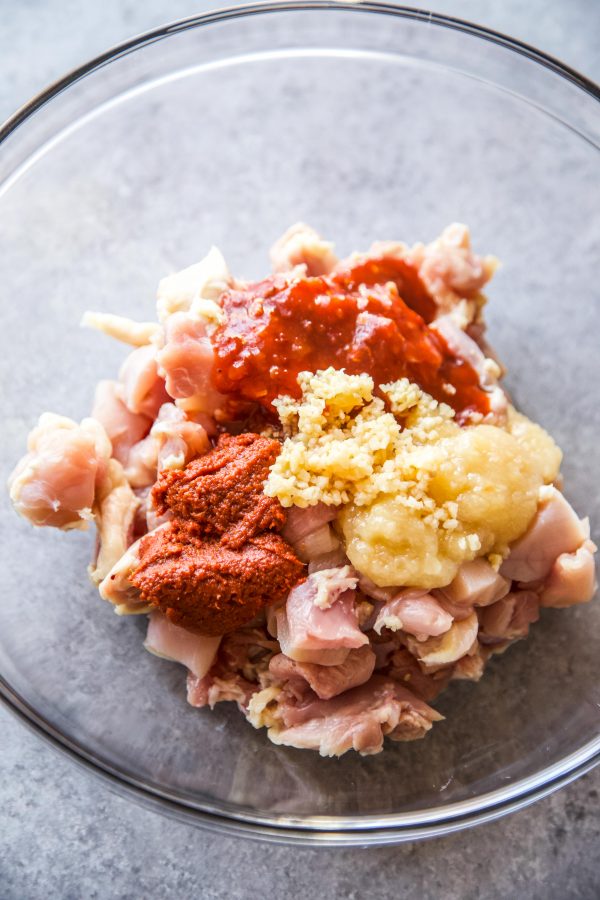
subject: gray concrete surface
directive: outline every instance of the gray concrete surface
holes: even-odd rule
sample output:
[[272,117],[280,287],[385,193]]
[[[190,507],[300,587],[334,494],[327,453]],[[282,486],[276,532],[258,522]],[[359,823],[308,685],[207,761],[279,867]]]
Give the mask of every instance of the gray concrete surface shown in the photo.
[[[45,745],[0,708],[0,900],[27,900],[37,898],[218,898],[286,897],[297,898],[387,898],[465,900],[480,898],[538,898],[542,900],[591,900],[600,896],[598,795],[600,776],[597,771],[529,809],[496,823],[439,840],[387,849],[357,850],[313,850],[266,846],[208,834],[168,820],[121,799]],[[0,0],[0,119],[4,117],[50,81],[114,43],[167,20],[199,12],[209,5],[180,0],[145,0],[144,4],[114,0],[85,4],[69,0]],[[473,20],[521,38],[553,54],[595,79],[600,80],[600,3],[596,0],[501,0],[437,0],[436,11]]]

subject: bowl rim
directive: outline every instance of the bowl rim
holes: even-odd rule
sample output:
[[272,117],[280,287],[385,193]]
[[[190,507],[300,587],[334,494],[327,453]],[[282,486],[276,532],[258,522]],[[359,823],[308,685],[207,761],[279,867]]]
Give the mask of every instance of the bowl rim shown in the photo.
[[482,824],[486,824],[523,809],[591,771],[600,763],[600,737],[591,741],[578,751],[566,757],[570,764],[564,766],[564,760],[503,788],[443,807],[443,814],[435,818],[436,810],[365,816],[291,816],[263,813],[259,815],[240,814],[188,804],[174,794],[168,794],[118,770],[63,733],[37,714],[34,708],[16,693],[0,674],[0,702],[31,731],[57,752],[68,757],[80,768],[100,779],[112,791],[135,801],[144,807],[159,812],[179,821],[219,833],[273,843],[329,847],[393,845],[427,838],[440,837]]
[[[324,846],[357,846],[393,844],[443,835],[494,820],[531,804],[588,772],[600,763],[600,735],[549,767],[494,791],[431,810],[364,816],[290,816],[263,813],[255,815],[227,810],[192,805],[176,795],[154,787],[116,768],[58,730],[17,693],[0,673],[0,702],[48,744],[68,756],[87,771],[103,779],[108,787],[142,804],[179,820],[222,833],[281,843]],[[82,65],[73,69],[30,99],[0,126],[0,144],[53,99],[82,79],[108,64],[147,45],[181,32],[215,23],[275,13],[326,10],[386,15],[450,29],[493,43],[516,53],[562,77],[600,102],[600,86],[564,63],[528,44],[491,29],[458,18],[374,0],[260,0],[254,3],[222,8],[171,22],[142,33],[116,45]]]
[[523,41],[508,36],[498,31],[459,18],[377,0],[257,0],[253,3],[220,7],[205,13],[176,20],[141,33],[115,45],[83,64],[72,69],[28,100],[0,125],[0,144],[21,124],[60,93],[97,69],[146,45],[186,30],[228,20],[280,12],[306,11],[316,9],[381,14],[433,24],[475,36],[513,51],[554,72],[600,101],[600,85],[571,66]]

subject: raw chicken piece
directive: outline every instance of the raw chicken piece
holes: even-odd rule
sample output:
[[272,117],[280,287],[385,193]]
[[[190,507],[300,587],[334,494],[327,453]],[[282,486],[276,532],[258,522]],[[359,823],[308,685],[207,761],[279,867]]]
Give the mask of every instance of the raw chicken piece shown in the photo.
[[444,229],[441,236],[428,245],[418,244],[411,248],[407,256],[408,260],[417,266],[420,276],[438,304],[441,312],[449,311],[462,299],[476,299],[479,293],[492,276],[497,266],[497,260],[492,256],[480,257],[472,252],[469,229],[464,224],[454,223]]
[[92,418],[83,419],[79,426],[71,419],[46,412],[40,417],[37,427],[33,429],[28,438],[28,453],[17,465],[8,482],[11,499],[16,511],[37,526],[52,526],[64,529],[87,527],[87,521],[92,519],[96,491],[102,487],[111,453],[111,444],[102,426]]
[[434,597],[425,591],[410,589],[404,589],[398,593],[380,609],[373,627],[379,635],[384,627],[394,631],[403,630],[423,640],[433,636],[438,636],[446,632],[451,628],[453,621],[452,616],[447,613]]
[[500,367],[492,360],[486,358],[478,345],[460,326],[457,321],[458,317],[451,313],[447,313],[435,319],[432,325],[442,336],[450,349],[457,357],[461,358],[471,365],[479,377],[480,383],[490,394],[489,400],[491,413],[486,417],[486,421],[491,421],[495,424],[503,424],[507,419],[508,403],[506,395],[498,383],[501,372]]
[[286,511],[286,522],[281,532],[284,539],[293,546],[308,535],[335,519],[337,511],[335,507],[329,506],[323,503],[305,508],[294,506],[289,507]]
[[321,570],[312,574],[312,580],[316,587],[316,594],[313,601],[314,605],[323,610],[330,608],[335,601],[346,591],[355,589],[358,577],[354,569],[349,565]]
[[272,688],[254,695],[250,701],[248,719],[256,727],[269,726],[268,736],[274,743],[298,748],[319,750],[321,756],[340,756],[351,748],[366,756],[382,751],[384,735],[394,740],[411,740],[423,737],[434,721],[442,720],[442,716],[407,690],[391,680],[375,675],[367,683],[330,700],[319,700],[316,696],[299,706],[283,691],[280,695]]
[[172,513],[168,510],[162,514],[158,514],[152,502],[151,494],[149,492],[147,499],[145,512],[147,529],[146,533],[154,530],[159,526],[165,524],[173,518]]
[[90,578],[97,586],[105,578],[113,567],[121,558],[133,540],[134,524],[137,511],[141,502],[135,495],[123,472],[121,465],[112,459],[109,466],[109,476],[110,488],[97,499],[95,510],[98,551],[95,563],[89,569]]
[[[374,633],[370,635],[370,645],[376,656],[375,670],[381,670],[386,669],[389,664],[393,654],[401,645],[395,634],[386,634],[379,636]],[[414,662],[416,662],[410,653],[409,655]]]
[[126,465],[124,471],[129,482],[134,489],[142,489],[151,487],[157,479],[158,455],[158,449],[157,442],[151,433],[133,445],[127,455]]
[[451,674],[450,680],[458,680],[479,681],[484,672],[485,665],[490,654],[490,648],[485,648],[477,642],[476,649],[469,654],[462,657],[454,664],[450,670]]
[[151,436],[156,441],[158,449],[157,456],[158,471],[167,468],[182,468],[192,459],[207,452],[211,446],[207,431],[207,427],[213,431],[210,424],[205,425],[200,422],[207,419],[201,414],[192,418],[173,404],[168,403],[161,406],[158,416],[151,430]]
[[145,415],[151,419],[155,419],[162,404],[169,401],[169,397],[166,391],[164,379],[159,376],[156,358],[156,348],[150,344],[138,348],[130,353],[122,365],[118,375],[123,387],[122,399],[131,412]]
[[325,524],[313,531],[312,531],[304,537],[292,543],[293,548],[298,556],[303,562],[308,563],[325,555],[336,553],[341,551],[341,546],[339,541],[330,525]]
[[495,363],[492,367],[486,365],[486,358],[478,345],[461,327],[460,317],[451,312],[437,317],[431,326],[442,335],[452,351],[471,365],[479,375],[481,386],[490,387],[498,381]]
[[436,596],[441,595],[455,605],[468,607],[477,606],[487,606],[497,601],[507,594],[510,589],[510,581],[498,574],[485,559],[480,558],[461,564],[457,574],[450,584],[436,592]]
[[[500,378],[503,378],[508,371],[494,349],[488,341],[486,336],[487,328],[486,323],[481,319],[471,322],[466,325],[466,331],[471,339],[473,339],[484,355],[486,359],[492,360],[497,366],[500,373]],[[510,398],[507,393],[507,398],[510,403]]]
[[469,617],[474,612],[474,607],[470,605],[466,605],[452,602],[443,594],[441,590],[433,590],[431,593],[446,612],[456,621],[461,621]]
[[308,570],[309,574],[313,574],[325,570],[332,568],[338,568],[348,564],[348,560],[344,550],[340,544],[336,549],[328,553],[316,556],[309,561],[308,566]]
[[[139,547],[142,538],[140,538],[128,548],[124,554],[114,565],[99,586],[99,593],[102,598],[112,603],[115,607],[115,612],[120,615],[145,613],[152,611],[152,607],[141,600],[139,591],[130,580],[131,576],[140,563]],[[156,534],[160,529],[166,527],[167,523],[153,530],[152,534]]]
[[212,345],[208,336],[206,323],[203,319],[184,312],[175,312],[168,317],[164,324],[164,339],[162,348],[158,351],[157,358],[160,374],[166,379],[166,388],[169,395],[176,400],[186,402],[186,408],[191,405],[197,411],[212,413],[223,405],[225,397],[213,388],[212,373],[214,354]]
[[480,627],[479,640],[483,643],[493,643],[504,640],[514,640],[526,637],[528,633],[530,624],[538,620],[539,616],[539,599],[536,593],[529,591],[518,591],[510,593],[494,604],[480,611],[479,615]]
[[[345,560],[345,555],[337,538],[328,523],[335,519],[337,511],[335,507],[328,506],[322,502],[306,508],[292,506],[286,510],[286,522],[282,531],[282,536],[294,549],[301,560],[308,563],[329,556],[340,564]],[[319,570],[314,567],[310,571]]]
[[229,673],[223,677],[214,676],[209,673],[200,679],[189,672],[187,679],[187,702],[192,706],[199,708],[208,706],[212,709],[217,703],[231,701],[238,703],[239,711],[246,712],[250,699],[257,690],[257,685],[248,681],[239,675]]
[[149,616],[147,635],[144,645],[148,651],[158,656],[180,663],[188,668],[194,677],[201,679],[206,675],[213,663],[221,640],[219,636],[213,637],[196,634],[174,624],[160,612],[154,610]]
[[107,380],[102,380],[97,385],[92,413],[93,418],[102,425],[112,444],[112,456],[127,468],[130,450],[149,432],[151,425],[151,419],[147,416],[131,412],[126,405],[123,396],[123,387],[118,382]]
[[131,543],[143,536],[148,532],[147,513],[150,496],[151,486],[147,486],[139,488],[133,488],[133,492],[138,502],[138,506],[134,517],[133,526],[133,539]]
[[413,654],[404,646],[397,647],[393,649],[385,668],[385,675],[390,677],[399,682],[417,696],[427,702],[434,700],[447,685],[453,671],[453,666],[442,667],[432,672],[425,672]]
[[337,666],[327,666],[298,662],[290,659],[283,654],[275,655],[270,661],[269,672],[279,682],[293,684],[295,680],[307,684],[320,699],[329,699],[368,681],[374,671],[376,658],[372,649],[368,645],[350,650],[344,662]]
[[290,272],[297,266],[304,266],[306,275],[311,276],[328,275],[339,261],[333,251],[333,244],[323,240],[315,230],[302,223],[297,223],[289,228],[276,242],[270,250],[270,256],[273,272]]
[[155,322],[143,322],[139,323],[122,316],[89,311],[84,313],[81,323],[82,326],[96,329],[118,340],[136,347],[140,347],[150,343],[156,337],[160,330],[160,326]]
[[148,487],[156,482],[157,474],[165,468],[182,468],[194,458],[207,452],[211,446],[208,433],[214,434],[214,426],[207,416],[200,414],[187,414],[172,403],[163,403],[149,434],[131,448],[128,454],[125,472],[128,479],[135,488]]
[[576,551],[589,536],[589,526],[587,520],[581,520],[561,493],[555,487],[546,487],[536,515],[525,534],[511,545],[509,555],[502,564],[500,572],[504,577],[524,583],[529,583],[543,579],[548,575],[558,556]]
[[365,595],[375,600],[380,601],[385,603],[391,600],[398,592],[400,588],[392,587],[380,587],[364,574],[359,573],[358,587]]
[[426,666],[444,666],[457,661],[471,650],[476,640],[479,625],[476,613],[472,613],[469,617],[461,621],[456,621],[448,631],[438,637],[432,637],[425,641],[421,642],[411,637],[407,638],[407,645],[410,651]]
[[249,681],[258,682],[261,674],[267,672],[270,658],[280,651],[277,641],[270,637],[263,625],[244,628],[236,632],[228,634],[223,637],[219,656],[224,670],[237,672],[244,675]]
[[339,665],[345,660],[348,650],[368,644],[368,638],[360,630],[355,610],[355,591],[346,589],[328,608],[320,608],[315,605],[319,584],[316,575],[311,575],[303,582],[292,589],[284,606],[275,612],[277,635],[283,653],[292,659],[302,662],[316,662],[320,664]]
[[559,555],[554,564],[548,577],[542,587],[540,595],[540,605],[544,607],[564,608],[575,604],[587,602],[591,600],[597,587],[593,554],[598,548],[590,541],[585,541],[581,547],[573,553],[567,553]]
[[172,314],[181,311],[188,311],[197,300],[205,300],[216,301],[220,295],[231,283],[231,278],[225,261],[220,251],[214,245],[209,252],[200,262],[162,279],[159,284],[157,295],[157,311],[159,320],[163,321]]
[[271,639],[262,627],[251,627],[223,636],[216,661],[203,678],[199,679],[190,674],[187,683],[187,697],[190,704],[197,707],[208,705],[212,708],[217,702],[236,701],[240,709],[245,712],[252,694],[261,688],[263,676],[267,675],[270,658],[280,651],[277,642]]

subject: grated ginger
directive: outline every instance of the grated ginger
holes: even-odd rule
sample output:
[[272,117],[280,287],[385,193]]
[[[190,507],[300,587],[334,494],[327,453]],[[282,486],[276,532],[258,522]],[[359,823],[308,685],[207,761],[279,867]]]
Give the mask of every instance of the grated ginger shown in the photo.
[[320,502],[343,507],[338,517],[351,563],[380,586],[397,585],[431,588],[449,584],[462,562],[487,554],[504,555],[508,544],[524,533],[536,511],[540,487],[555,480],[562,455],[550,437],[539,427],[513,412],[506,428],[486,424],[458,427],[448,406],[439,403],[406,378],[380,387],[392,411],[388,412],[382,399],[373,396],[374,383],[369,375],[353,375],[331,368],[315,373],[301,373],[298,380],[303,395],[298,401],[286,396],[275,402],[286,437],[281,453],[273,465],[264,492],[279,499],[283,506],[307,507]]

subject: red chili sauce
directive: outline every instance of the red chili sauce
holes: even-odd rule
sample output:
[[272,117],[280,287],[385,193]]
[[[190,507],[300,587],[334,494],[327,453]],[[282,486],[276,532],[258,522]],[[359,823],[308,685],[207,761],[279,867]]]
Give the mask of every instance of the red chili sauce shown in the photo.
[[281,394],[300,396],[297,377],[301,371],[315,371],[329,367],[344,368],[349,374],[368,373],[378,386],[406,376],[438,400],[446,402],[456,410],[458,421],[464,421],[471,412],[489,413],[489,395],[481,388],[477,373],[469,363],[452,352],[442,336],[427,324],[435,315],[435,303],[413,267],[404,261],[391,258],[373,258],[351,264],[326,277],[308,277],[289,283],[284,275],[274,275],[240,290],[229,290],[222,295],[221,302],[228,319],[212,337],[215,353],[213,380],[218,391],[258,403],[269,412],[273,412],[272,401]]

